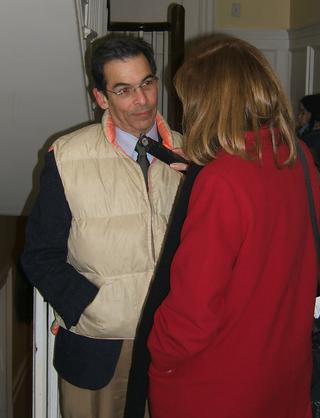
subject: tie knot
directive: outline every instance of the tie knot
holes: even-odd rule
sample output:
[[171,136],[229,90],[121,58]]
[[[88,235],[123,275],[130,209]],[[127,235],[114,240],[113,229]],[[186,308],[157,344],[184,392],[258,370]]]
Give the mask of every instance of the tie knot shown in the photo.
[[145,147],[138,142],[137,141],[135,148],[135,150],[138,154],[138,156],[146,156],[146,151]]

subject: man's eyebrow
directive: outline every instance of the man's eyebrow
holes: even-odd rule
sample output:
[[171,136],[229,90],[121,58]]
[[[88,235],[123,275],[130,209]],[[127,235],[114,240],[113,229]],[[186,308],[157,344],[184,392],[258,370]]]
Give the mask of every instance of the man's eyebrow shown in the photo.
[[[112,89],[124,87],[131,87],[132,85],[128,83],[122,82],[118,82],[112,86]],[[154,76],[153,74],[149,74],[141,80],[138,84],[140,84],[144,82],[146,80],[151,77],[155,77]]]

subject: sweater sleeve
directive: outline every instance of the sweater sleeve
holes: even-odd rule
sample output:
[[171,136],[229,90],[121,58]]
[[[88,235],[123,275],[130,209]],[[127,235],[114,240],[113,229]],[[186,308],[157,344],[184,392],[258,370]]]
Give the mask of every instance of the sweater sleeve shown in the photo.
[[56,164],[53,151],[47,153],[44,169],[41,176],[40,190],[32,212],[28,220],[26,235],[26,242],[21,261],[22,266],[30,282],[37,288],[44,298],[58,313],[63,319],[68,329],[77,323],[83,311],[92,301],[99,290],[82,275],[75,270],[67,261],[67,245],[72,216],[64,191],[62,183]]
[[170,285],[170,292],[158,309],[155,314],[153,327],[148,340],[148,344],[153,364],[159,371],[169,371],[204,349],[210,344],[214,343],[216,336],[223,325],[224,311],[224,301],[233,266],[240,249],[244,234],[236,194],[227,182],[204,169],[197,178],[192,191],[187,217],[182,230],[181,240],[171,266]]

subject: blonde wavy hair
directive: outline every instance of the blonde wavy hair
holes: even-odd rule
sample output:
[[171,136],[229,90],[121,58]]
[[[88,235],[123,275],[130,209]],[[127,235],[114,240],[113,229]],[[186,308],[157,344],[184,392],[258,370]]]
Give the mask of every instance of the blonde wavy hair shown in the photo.
[[[267,60],[255,47],[237,38],[211,36],[200,45],[197,50],[179,69],[175,78],[175,86],[178,94],[183,104],[183,129],[186,139],[186,153],[190,159],[198,164],[203,165],[215,158],[220,150],[224,149],[227,153],[247,159],[261,159],[262,153],[262,148],[259,130],[263,125],[270,128],[275,161],[279,167],[290,166],[296,159],[295,127],[293,113],[288,100],[278,79]],[[288,148],[288,156],[286,160],[278,164],[277,155],[277,148],[280,142],[287,144]],[[255,144],[254,149],[246,150],[245,137],[246,130],[255,132]],[[275,127],[280,134],[275,135]]]

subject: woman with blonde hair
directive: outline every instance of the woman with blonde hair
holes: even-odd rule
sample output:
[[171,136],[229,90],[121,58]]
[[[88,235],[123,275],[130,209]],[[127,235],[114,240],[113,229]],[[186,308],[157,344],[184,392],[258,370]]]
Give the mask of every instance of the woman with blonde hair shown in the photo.
[[[279,81],[264,56],[250,44],[234,38],[216,38],[212,35],[181,67],[176,77],[176,88],[184,106],[185,151],[191,162],[203,167],[195,178],[188,203],[182,193],[170,228],[163,254],[138,331],[135,357],[139,356],[139,334],[146,334],[146,324],[153,325],[148,340],[151,361],[149,372],[149,399],[152,418],[311,418],[310,387],[312,365],[311,350],[311,334],[316,287],[317,259],[302,165],[297,159],[294,116]],[[320,200],[316,172],[307,149],[303,147],[308,162],[317,213],[320,213]],[[186,208],[185,220],[179,202],[184,201]],[[157,299],[155,289],[167,288]],[[182,225],[181,231],[176,231],[179,221]],[[176,245],[169,239],[176,236]],[[191,164],[191,174],[195,166]]]

